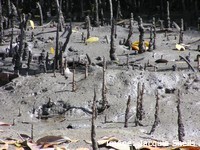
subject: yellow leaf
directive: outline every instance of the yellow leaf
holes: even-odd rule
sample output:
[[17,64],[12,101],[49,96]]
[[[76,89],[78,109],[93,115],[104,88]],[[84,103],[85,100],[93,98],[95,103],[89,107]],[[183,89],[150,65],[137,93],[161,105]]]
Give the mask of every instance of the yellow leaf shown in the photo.
[[72,33],[77,33],[78,31],[76,29],[72,29]]
[[55,51],[53,47],[50,48],[50,53],[53,54],[55,54]]
[[99,40],[99,38],[97,37],[91,37],[87,39],[86,42],[87,43],[92,43],[100,41]]
[[[139,41],[136,41],[132,43],[132,49],[135,50],[139,50]],[[146,41],[144,43],[146,49],[150,48],[149,47],[149,43],[150,42]]]
[[34,23],[32,20],[29,20],[30,24],[33,30],[35,28]]
[[20,142],[19,144],[18,140],[14,145],[17,147],[21,147],[22,146]]

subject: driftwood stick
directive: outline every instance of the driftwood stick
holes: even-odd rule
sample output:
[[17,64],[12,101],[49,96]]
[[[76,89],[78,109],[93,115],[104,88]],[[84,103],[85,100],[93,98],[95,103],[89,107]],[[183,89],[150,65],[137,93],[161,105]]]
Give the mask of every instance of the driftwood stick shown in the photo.
[[186,62],[193,72],[197,72],[196,71],[194,68],[187,59],[182,56],[178,56],[181,58],[179,59],[182,59]]
[[191,44],[192,44],[196,43],[200,41],[200,39],[193,41],[186,44],[186,45]]
[[180,29],[179,25],[175,22],[173,21],[172,23],[175,28],[179,31],[180,31]]

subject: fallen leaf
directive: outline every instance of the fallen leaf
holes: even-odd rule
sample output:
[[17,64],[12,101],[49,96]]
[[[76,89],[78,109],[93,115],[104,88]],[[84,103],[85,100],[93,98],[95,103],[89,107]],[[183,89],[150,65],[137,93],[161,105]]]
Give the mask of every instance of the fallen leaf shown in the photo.
[[16,147],[15,150],[24,150],[24,148],[22,147]]
[[105,145],[107,146],[115,149],[122,150],[130,150],[130,148],[129,144],[127,144],[123,142],[109,142]]
[[181,51],[185,51],[185,47],[184,46],[180,44],[176,44],[176,46],[175,46],[177,50]]
[[5,122],[0,122],[0,126],[12,126],[14,124],[4,123]]
[[11,145],[15,145],[16,141],[17,140],[9,139],[11,140],[8,139],[6,140],[0,140],[0,144],[6,144]]
[[146,146],[139,149],[140,150],[170,150],[172,148],[168,147],[156,147]]
[[[136,42],[133,42],[131,46],[132,46],[132,50],[139,50],[139,41],[134,41]],[[145,47],[146,51],[149,47],[149,42],[147,41],[144,42]]]
[[7,143],[5,144],[4,145],[0,147],[0,150],[8,150],[9,145]]
[[40,150],[40,148],[35,144],[37,143],[33,143],[27,142],[27,147],[31,148],[29,149],[32,150]]
[[55,51],[53,47],[51,47],[50,50],[50,54],[55,54]]
[[17,147],[22,147],[22,144],[21,143],[17,141],[17,143],[16,141],[14,145]]
[[99,40],[99,38],[97,37],[91,37],[87,39],[86,42],[87,43],[92,43],[100,41]]
[[[108,143],[109,142],[118,142],[119,140],[117,138],[113,137],[105,137],[107,136],[100,138],[102,139],[97,140],[97,144],[100,146],[101,146]],[[92,142],[88,140],[83,140],[88,144],[92,144]]]
[[44,145],[41,147],[46,148],[51,147],[55,145],[60,145],[58,144],[67,143],[76,142],[79,140],[71,140],[70,138],[62,136],[46,136],[44,137],[43,137],[37,140],[37,145]]
[[175,147],[171,149],[173,150],[200,150],[200,147],[194,146],[178,146],[180,147]]
[[31,20],[29,20],[30,24],[33,30],[35,27],[34,22]]

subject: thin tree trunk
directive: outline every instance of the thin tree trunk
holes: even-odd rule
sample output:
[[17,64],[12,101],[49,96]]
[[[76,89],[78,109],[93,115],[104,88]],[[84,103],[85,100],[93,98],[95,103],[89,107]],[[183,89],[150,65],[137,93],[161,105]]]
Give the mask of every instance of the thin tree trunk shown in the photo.
[[22,14],[21,18],[20,16],[20,39],[19,48],[17,52],[17,56],[15,66],[15,74],[18,74],[19,76],[19,71],[21,67],[22,55],[23,51],[24,39],[24,31],[25,33],[24,28],[25,22],[24,17],[25,19],[25,14]]
[[62,49],[63,53],[64,53],[69,42],[71,34],[72,34],[72,26],[70,21],[70,26],[69,31],[67,35],[65,43],[63,44]]
[[58,69],[58,65],[59,57],[58,59],[59,55],[58,57],[59,53],[59,22],[57,25],[56,38],[56,42],[55,55],[54,57],[55,61],[55,69]]
[[14,27],[13,22],[13,18],[11,18],[11,25],[12,29],[11,34],[10,46],[9,57],[13,57],[13,49],[12,45],[13,43],[13,29]]
[[90,27],[91,27],[89,14],[88,14],[85,19],[85,24],[87,31],[87,40],[90,36]]
[[64,24],[64,19],[63,14],[61,8],[62,4],[62,0],[60,0],[60,5],[58,0],[54,0],[56,1],[57,11],[58,17],[59,31],[62,32]]
[[37,2],[37,5],[39,9],[40,15],[40,26],[43,26],[43,14],[41,6],[39,2]]
[[95,16],[96,20],[95,18],[95,23],[98,28],[99,25],[99,10],[98,6],[99,8],[98,4],[98,0],[95,0]]
[[184,13],[186,11],[185,0],[180,1],[182,2],[182,7]]
[[131,13],[131,15],[129,25],[129,32],[128,37],[126,41],[125,46],[129,46],[130,44],[128,43],[132,42],[130,40],[133,33],[133,13]]
[[160,19],[163,20],[164,12],[163,4],[163,0],[160,0]]
[[0,44],[2,44],[3,40],[3,26],[2,21],[3,23],[2,10],[2,0],[0,0]]
[[110,10],[110,24],[112,27],[113,19],[113,9],[112,0],[109,0]]
[[7,14],[8,18],[7,23],[7,27],[5,28],[10,28],[11,24],[11,5],[10,0],[7,0]]
[[104,16],[103,5],[102,0],[99,0],[100,10],[100,14],[101,26],[105,25],[104,24]]
[[120,0],[118,0],[117,3],[117,12],[116,19],[119,20],[120,20],[122,16],[121,9]]
[[181,20],[181,24],[179,36],[179,44],[183,43],[183,39],[184,31],[184,22],[182,18]]
[[82,20],[84,16],[84,11],[83,13],[84,9],[84,5],[83,0],[80,0],[81,8],[81,20]]

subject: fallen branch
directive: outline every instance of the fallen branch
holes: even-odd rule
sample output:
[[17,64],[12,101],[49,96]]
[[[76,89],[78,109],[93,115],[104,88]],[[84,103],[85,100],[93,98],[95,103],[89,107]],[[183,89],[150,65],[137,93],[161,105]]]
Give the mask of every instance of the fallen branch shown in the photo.
[[173,23],[172,23],[179,32],[180,30],[180,28],[177,23],[173,21]]
[[197,72],[196,71],[194,68],[193,66],[192,68],[192,66],[188,60],[182,56],[178,56],[181,58],[179,59],[182,59],[189,65],[193,72]]
[[200,41],[200,39],[197,40],[192,42],[186,43],[189,44],[193,44]]

